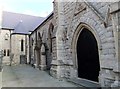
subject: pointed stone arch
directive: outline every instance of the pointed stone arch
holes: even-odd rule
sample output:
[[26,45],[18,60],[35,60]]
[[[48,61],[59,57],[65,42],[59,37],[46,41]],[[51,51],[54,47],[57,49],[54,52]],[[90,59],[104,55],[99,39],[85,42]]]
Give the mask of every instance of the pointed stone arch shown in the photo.
[[[98,36],[97,32],[95,30],[85,23],[80,23],[77,28],[75,32],[74,33],[72,41],[72,53],[73,65],[75,69],[76,71],[77,69],[77,78],[79,75],[78,71],[79,73],[78,68],[79,68],[78,63],[78,56],[76,56],[80,54],[77,53],[77,48],[78,40],[80,37],[80,36],[84,29],[89,31],[86,32],[89,32],[94,38],[95,41],[96,39],[96,43],[95,43],[97,47],[96,49],[98,50],[98,60],[97,58],[98,68],[99,68],[97,72],[98,77],[99,76],[100,66],[100,59],[99,61],[100,57],[99,54],[100,56],[101,45],[100,38]],[[97,79],[96,80],[97,82]]]
[[[80,23],[75,32],[74,33],[72,40],[72,50],[73,56],[72,54],[73,58],[74,59],[76,59],[76,55],[73,54],[76,54],[76,51],[75,51],[78,38],[81,32],[84,28],[88,29],[91,33],[92,31],[92,33],[95,37],[98,45],[99,54],[100,56],[101,43],[100,38],[98,36],[96,31],[94,30],[92,29],[94,28],[92,28],[88,25],[84,23]],[[76,67],[78,66],[74,63],[76,63],[75,60],[74,61],[73,59],[74,67]]]

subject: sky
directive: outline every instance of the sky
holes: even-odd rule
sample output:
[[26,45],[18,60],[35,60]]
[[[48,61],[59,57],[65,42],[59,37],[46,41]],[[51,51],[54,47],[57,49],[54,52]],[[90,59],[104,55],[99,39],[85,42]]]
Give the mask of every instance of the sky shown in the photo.
[[12,12],[26,14],[36,16],[45,17],[49,15],[53,10],[53,2],[52,4],[53,0],[0,0],[0,6],[2,7],[3,11],[7,11]]

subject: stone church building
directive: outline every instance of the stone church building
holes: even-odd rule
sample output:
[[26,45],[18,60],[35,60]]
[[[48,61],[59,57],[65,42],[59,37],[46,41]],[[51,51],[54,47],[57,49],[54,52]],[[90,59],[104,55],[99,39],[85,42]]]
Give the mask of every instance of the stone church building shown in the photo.
[[21,61],[27,62],[27,59],[29,59],[29,33],[35,29],[41,22],[44,18],[40,17],[38,17],[27,15],[22,14],[14,13],[3,11],[2,14],[2,20],[0,34],[0,49],[2,49],[4,54],[3,61],[3,62],[8,64],[10,61],[10,60],[11,55],[14,55],[13,61],[14,63],[18,63],[23,62]]
[[[33,21],[32,18],[24,24],[23,18],[19,19],[19,23],[15,23],[13,28],[1,28],[0,39],[3,45],[2,49],[9,49],[5,51],[8,52],[10,48],[10,53],[14,53],[14,60],[19,63],[22,63],[22,59],[25,59],[27,64],[28,62],[29,64],[33,63],[37,69],[38,68],[41,70],[49,70],[50,75],[57,78],[64,79],[74,79],[78,80],[83,79],[97,83],[98,83],[102,86],[112,87],[115,86],[120,86],[120,67],[119,69],[120,61],[120,41],[119,35],[120,8],[119,6],[120,2],[86,2],[86,0],[83,2],[79,2],[79,0],[76,2],[70,0],[69,2],[64,2],[61,0],[54,0],[53,5],[53,11],[50,15],[45,18],[40,18]],[[6,22],[11,23],[15,18],[12,20],[7,20]],[[24,43],[23,47],[24,51],[22,51],[21,46]],[[27,34],[24,28],[27,28]],[[4,12],[3,15],[4,18]]]

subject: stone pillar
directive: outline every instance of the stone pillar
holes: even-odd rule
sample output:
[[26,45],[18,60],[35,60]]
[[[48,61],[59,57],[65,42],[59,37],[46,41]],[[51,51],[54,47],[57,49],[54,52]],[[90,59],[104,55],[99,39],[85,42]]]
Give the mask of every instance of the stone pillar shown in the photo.
[[39,68],[40,60],[40,56],[39,52],[40,54],[39,50],[37,50],[35,51],[36,57],[36,67]]
[[64,25],[65,25],[64,18],[64,13],[63,0],[58,0],[58,5],[57,3],[58,7],[57,5],[58,10],[57,15],[58,13],[57,26],[58,24],[56,35],[56,42],[57,56],[57,63],[56,61],[57,65],[57,76],[55,77],[59,78],[63,78],[64,76],[64,71],[65,73],[64,68],[65,54],[65,45],[63,41],[64,39],[64,35],[63,34],[65,30]]
[[56,50],[55,54],[57,55],[52,54],[54,55],[51,65],[52,64],[50,72],[51,75],[55,77],[60,79],[67,78],[68,78],[69,75],[70,77],[70,72],[72,68],[71,66],[73,65],[70,64],[70,60],[67,60],[70,58],[66,57],[69,51],[68,50],[66,46],[67,45],[66,42],[67,35],[65,17],[64,8],[64,4],[65,4],[63,0],[54,0],[54,12],[55,26],[54,25],[56,32],[56,37],[55,35],[56,39]]
[[44,44],[42,44],[41,49],[41,62],[40,69],[42,70],[46,70],[46,59],[45,48]]
[[113,28],[115,40],[116,55],[116,58],[113,70],[115,75],[115,80],[113,84],[111,84],[111,87],[118,87],[119,86],[120,88],[120,2],[115,2],[111,4],[111,12],[112,18]]
[[35,48],[35,53],[36,65],[35,64],[36,68],[39,68],[40,62],[40,58],[41,60],[40,55],[41,55],[40,52],[40,48],[36,43]]

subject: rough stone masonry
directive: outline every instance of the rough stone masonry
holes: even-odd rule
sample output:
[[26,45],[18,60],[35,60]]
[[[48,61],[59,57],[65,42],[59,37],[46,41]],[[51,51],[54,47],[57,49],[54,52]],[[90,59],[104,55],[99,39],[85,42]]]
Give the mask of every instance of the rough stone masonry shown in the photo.
[[[15,34],[15,37],[11,38],[11,45],[6,44],[13,51],[15,50],[13,49],[19,50],[20,44],[17,42],[21,40],[19,39],[28,40],[24,43],[27,43],[25,47],[24,48],[28,49],[23,53],[21,54],[26,54],[27,62],[31,62],[32,59],[34,62],[35,67],[40,69],[41,70],[49,70],[50,75],[57,78],[64,79],[78,79],[82,78],[90,81],[99,83],[102,86],[111,87],[120,86],[120,67],[119,69],[120,61],[120,36],[119,32],[120,18],[120,2],[88,2],[85,0],[82,3],[78,0],[70,0],[66,1],[60,0],[54,0],[53,5],[53,12],[34,30],[30,35],[24,36],[26,35],[21,35]],[[19,59],[19,51],[14,51],[18,55],[13,58]],[[12,47],[10,46],[15,44],[18,48]],[[1,30],[2,33],[7,30]],[[7,33],[10,34],[10,32]]]

